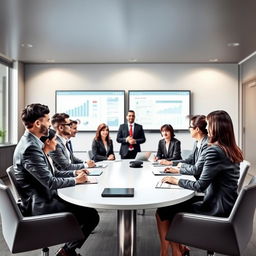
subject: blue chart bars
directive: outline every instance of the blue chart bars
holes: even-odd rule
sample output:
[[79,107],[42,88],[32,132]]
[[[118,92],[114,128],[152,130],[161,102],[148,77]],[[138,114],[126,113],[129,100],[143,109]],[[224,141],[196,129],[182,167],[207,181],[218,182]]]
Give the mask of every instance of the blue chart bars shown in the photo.
[[124,122],[124,101],[125,91],[56,91],[56,112],[63,112],[68,113],[71,119],[79,119],[80,123],[79,130],[86,131],[95,131],[100,123],[106,123],[109,127],[111,131],[117,131],[120,124]]

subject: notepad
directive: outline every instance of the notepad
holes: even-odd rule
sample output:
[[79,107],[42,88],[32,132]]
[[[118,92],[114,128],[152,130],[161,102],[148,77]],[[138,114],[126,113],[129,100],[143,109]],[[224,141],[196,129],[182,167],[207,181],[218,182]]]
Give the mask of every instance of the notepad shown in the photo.
[[103,171],[99,169],[93,169],[88,171],[90,172],[86,175],[91,176],[100,176],[101,175]]
[[174,173],[164,172],[164,170],[159,169],[155,169],[151,171],[153,172],[153,174],[157,176],[181,176],[181,174],[179,173]]
[[104,188],[104,189],[101,195],[103,197],[134,197],[134,188]]
[[175,185],[167,183],[160,181],[158,181],[155,187],[155,188],[170,189],[183,189],[177,185]]

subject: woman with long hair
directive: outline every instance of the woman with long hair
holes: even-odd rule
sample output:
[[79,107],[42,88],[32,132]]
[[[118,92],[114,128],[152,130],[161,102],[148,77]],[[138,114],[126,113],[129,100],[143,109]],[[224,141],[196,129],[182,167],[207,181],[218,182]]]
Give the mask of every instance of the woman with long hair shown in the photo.
[[171,220],[177,212],[189,212],[207,215],[223,217],[229,216],[237,197],[237,186],[239,175],[239,165],[243,160],[242,152],[236,143],[234,133],[232,121],[228,113],[222,110],[210,112],[207,117],[209,144],[205,156],[205,161],[201,175],[198,180],[194,181],[183,179],[178,179],[174,177],[164,177],[161,181],[177,185],[183,188],[189,189],[200,192],[206,191],[203,201],[194,202],[196,199],[191,199],[183,203],[172,206],[160,208],[157,211],[156,216],[161,245],[161,256],[167,256],[169,247],[171,246],[173,256],[189,255],[189,251],[187,247],[181,244],[164,240],[169,229]]
[[109,127],[104,123],[103,123],[99,125],[97,129],[95,138],[93,139],[92,146],[92,158],[95,162],[99,161],[108,160],[115,160],[115,156],[113,150],[113,143],[109,135]]

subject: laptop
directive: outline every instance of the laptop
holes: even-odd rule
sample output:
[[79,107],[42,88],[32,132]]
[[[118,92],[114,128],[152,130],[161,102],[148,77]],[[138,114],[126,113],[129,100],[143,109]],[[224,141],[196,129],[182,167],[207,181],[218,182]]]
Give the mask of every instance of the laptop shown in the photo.
[[135,161],[148,161],[149,158],[151,154],[151,152],[138,152],[135,158]]
[[134,197],[134,188],[104,188],[104,189],[101,195],[103,197]]

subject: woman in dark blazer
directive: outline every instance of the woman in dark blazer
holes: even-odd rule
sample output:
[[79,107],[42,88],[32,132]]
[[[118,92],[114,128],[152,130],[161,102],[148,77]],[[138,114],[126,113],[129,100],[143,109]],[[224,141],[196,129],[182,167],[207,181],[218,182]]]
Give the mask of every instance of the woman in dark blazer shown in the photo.
[[159,141],[157,153],[155,160],[164,165],[169,165],[170,160],[178,160],[182,159],[181,156],[180,141],[174,138],[174,136],[175,136],[173,127],[169,124],[164,124],[160,129],[161,134],[163,138],[163,139]]
[[103,123],[99,125],[96,132],[96,135],[92,143],[92,158],[95,162],[99,161],[108,160],[115,160],[115,156],[113,150],[113,143],[109,136],[109,129],[107,125]]
[[202,171],[205,160],[205,154],[208,144],[208,137],[207,135],[208,133],[206,128],[207,124],[206,120],[206,116],[202,115],[196,115],[192,117],[191,117],[190,121],[189,130],[192,138],[196,140],[192,151],[190,155],[185,159],[180,161],[181,160],[174,160],[169,163],[171,164],[178,165],[174,167],[169,167],[165,169],[165,172],[176,173],[180,173],[186,175],[194,175],[197,180],[200,176]]
[[161,181],[177,185],[183,188],[201,192],[206,191],[203,201],[195,202],[195,199],[191,199],[183,203],[167,207],[159,208],[156,215],[159,234],[161,242],[161,256],[168,255],[168,249],[171,245],[173,256],[188,255],[188,249],[183,245],[173,242],[169,242],[165,240],[166,235],[170,225],[170,222],[177,212],[189,212],[207,215],[223,217],[229,216],[237,197],[237,184],[239,176],[239,165],[243,160],[242,152],[236,143],[234,134],[232,121],[229,115],[224,111],[214,111],[207,115],[209,143],[205,156],[205,161],[200,178],[196,181],[192,181],[185,179],[177,179],[174,177],[164,177]]

